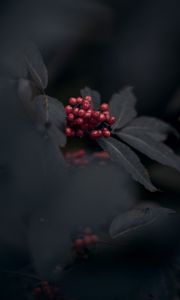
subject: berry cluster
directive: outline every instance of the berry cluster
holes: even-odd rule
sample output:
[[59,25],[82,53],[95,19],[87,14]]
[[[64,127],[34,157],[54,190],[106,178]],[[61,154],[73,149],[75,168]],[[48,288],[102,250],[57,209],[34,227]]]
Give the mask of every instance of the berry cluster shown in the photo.
[[83,232],[81,236],[75,239],[74,238],[73,245],[73,249],[75,252],[78,258],[88,258],[89,254],[89,252],[90,248],[95,247],[99,240],[99,237],[95,234],[92,233],[94,232],[90,229],[92,228],[86,228]]
[[69,137],[73,137],[75,136],[80,138],[86,135],[93,139],[101,137],[106,137],[106,138],[110,137],[111,133],[111,127],[116,121],[115,117],[110,115],[109,109],[109,105],[106,103],[102,103],[99,110],[95,111],[92,105],[92,100],[91,96],[87,96],[84,98],[80,97],[76,98],[69,98],[69,104],[65,107],[67,122],[67,126],[65,130],[65,134]]
[[48,282],[47,281],[43,281],[39,286],[33,289],[33,294],[36,300],[37,299],[41,299],[54,300],[59,299],[59,289],[55,287],[50,286]]

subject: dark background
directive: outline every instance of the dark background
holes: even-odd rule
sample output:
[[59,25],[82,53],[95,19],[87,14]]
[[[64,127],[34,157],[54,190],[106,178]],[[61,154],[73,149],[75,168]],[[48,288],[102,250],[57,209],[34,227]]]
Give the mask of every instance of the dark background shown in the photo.
[[[48,94],[59,99],[65,103],[70,96],[78,96],[81,88],[88,86],[99,91],[104,101],[108,101],[113,93],[128,85],[133,86],[138,102],[137,107],[139,114],[144,114],[157,116],[171,123],[179,130],[180,103],[180,92],[179,88],[180,72],[180,2],[173,0],[132,1],[126,0],[114,1],[86,0],[38,1],[0,1],[0,71],[1,79],[5,74],[10,78],[17,78],[22,75],[21,64],[21,59],[14,59],[13,54],[17,53],[18,45],[25,41],[31,40],[37,44],[47,65],[49,76]],[[57,235],[63,240],[65,232],[58,228],[59,224],[58,214],[61,209],[52,199],[56,192],[61,194],[61,189],[65,180],[65,174],[59,185],[58,179],[62,177],[62,173],[56,170],[57,163],[51,148],[42,153],[43,145],[23,115],[17,100],[11,102],[14,96],[13,91],[4,93],[1,84],[1,98],[6,99],[0,110],[1,164],[3,168],[0,174],[1,182],[1,216],[2,224],[0,233],[1,239],[1,265],[16,268],[29,264],[29,256],[35,251],[36,267],[44,270],[43,260],[39,262],[39,258],[47,259],[42,254],[45,246],[52,253],[59,251],[60,242],[56,243]],[[159,260],[164,249],[172,242],[169,237],[162,242],[158,255],[157,263],[151,265],[146,250],[143,259],[143,263],[139,265],[142,260],[141,251],[136,249],[137,257],[127,257],[121,270],[116,269],[116,261],[111,263],[98,273],[97,262],[86,269],[75,270],[70,277],[64,280],[64,289],[76,288],[74,279],[80,274],[77,280],[78,291],[81,291],[80,299],[96,299],[93,293],[97,291],[97,299],[113,296],[107,300],[136,298],[137,287],[140,283],[147,288],[148,292],[138,289],[138,299],[179,299],[165,294],[162,284],[161,272],[166,279],[164,287],[168,287],[169,278],[164,270],[171,259],[171,255]],[[180,178],[177,172],[154,164],[142,157],[151,172],[153,182],[162,189],[163,193],[151,194],[139,188],[137,197],[131,180],[121,189],[125,189],[124,199],[128,202],[129,196],[125,192],[129,190],[134,201],[152,201],[179,211]],[[37,226],[36,221],[41,216],[49,213],[50,202],[52,204],[51,211],[54,216],[54,221],[47,238],[38,239],[46,231],[46,227],[36,235]],[[113,195],[122,194],[118,189],[117,174],[111,165],[103,177],[106,183],[109,182],[109,190],[102,195],[108,203],[111,184],[115,191]],[[16,287],[16,281],[2,276],[1,283],[2,299],[12,299],[15,292],[8,287]],[[102,188],[101,171],[92,168],[86,176],[94,179],[94,189],[98,190],[99,196]],[[176,138],[170,137],[167,142],[175,151],[180,152],[179,142]],[[41,172],[41,162],[44,158],[46,162],[48,171],[45,177]],[[32,241],[31,248],[27,250],[26,239],[30,229]],[[79,173],[72,181],[76,189],[76,183],[83,179],[83,174]],[[46,184],[50,187],[57,187],[52,197],[48,189],[42,190]],[[85,211],[85,217],[91,219],[84,205],[77,214]],[[81,284],[84,274],[90,272],[90,277],[85,278],[84,288]],[[83,190],[84,194],[80,196],[80,204],[86,195],[86,181]],[[61,199],[71,199],[72,195],[64,193]],[[120,276],[123,290],[118,291]],[[178,226],[176,226],[175,238],[178,242]],[[17,299],[24,299],[17,287],[18,292]],[[92,209],[92,216],[97,205],[93,202]],[[97,211],[97,220],[101,209],[101,203]],[[67,207],[65,217],[69,218],[69,212]],[[94,275],[94,266],[97,273],[97,279]],[[86,290],[90,289],[91,293],[86,294]],[[173,258],[179,255],[177,250]],[[162,236],[165,237],[164,230]]]

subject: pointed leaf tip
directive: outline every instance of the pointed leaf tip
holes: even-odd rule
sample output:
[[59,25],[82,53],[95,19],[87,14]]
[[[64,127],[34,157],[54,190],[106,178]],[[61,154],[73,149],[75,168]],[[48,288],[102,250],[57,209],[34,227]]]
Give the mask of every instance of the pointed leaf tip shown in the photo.
[[110,154],[110,158],[125,168],[128,173],[132,176],[132,178],[140,183],[147,189],[153,192],[157,191],[157,189],[151,182],[148,174],[147,171],[136,154],[126,145],[122,143],[114,138],[111,137],[107,139],[103,138],[98,139],[98,142],[101,147]]

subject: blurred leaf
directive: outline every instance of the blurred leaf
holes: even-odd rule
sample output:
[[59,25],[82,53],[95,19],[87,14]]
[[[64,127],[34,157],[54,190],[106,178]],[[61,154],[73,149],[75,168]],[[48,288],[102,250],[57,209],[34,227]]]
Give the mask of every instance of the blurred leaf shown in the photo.
[[165,122],[156,118],[152,117],[150,117],[142,116],[135,119],[125,128],[124,127],[123,131],[126,132],[134,130],[134,132],[142,132],[146,133],[156,140],[160,141],[164,141],[167,137],[167,133],[170,132],[171,132],[177,136],[178,138],[179,136],[179,135],[175,128],[172,127],[172,126]]
[[101,101],[101,97],[99,93],[97,91],[90,89],[92,88],[86,87],[85,88],[80,90],[82,98],[83,97],[87,96],[91,96],[92,98],[92,102],[93,106],[96,110],[99,109]]
[[129,123],[132,119],[136,117],[137,113],[135,108],[136,100],[136,99],[133,93],[132,94],[132,89],[131,87],[127,87],[118,93],[114,94],[110,100],[110,113],[114,116],[116,117],[116,121],[114,125],[112,127],[114,130],[119,129],[123,127]]
[[47,95],[37,95],[33,100],[35,104],[36,109],[39,115],[39,116],[44,123],[48,122],[52,123],[58,127],[58,128],[62,128],[63,124],[64,125],[66,117],[64,107],[61,102],[54,98],[50,97]]
[[115,134],[128,144],[138,150],[152,159],[164,165],[168,166],[173,167],[179,171],[180,171],[180,159],[169,147],[162,143],[154,140],[147,134],[142,132],[134,132],[134,130],[129,130],[124,129],[120,132],[119,132]]
[[175,211],[167,208],[161,207],[151,206],[149,203],[149,205],[137,208],[134,209],[119,215],[112,222],[110,226],[109,233],[112,238],[116,238],[123,235],[143,227],[151,224],[155,222],[159,219],[170,214],[175,213]]
[[48,130],[48,135],[51,139],[53,143],[57,148],[62,147],[64,147],[66,144],[66,136],[63,131],[59,130],[56,126],[52,125],[51,126]]
[[34,98],[36,94],[36,90],[32,83],[32,82],[26,79],[20,79],[18,83],[18,87],[17,90],[18,96],[22,104],[25,111],[33,121],[36,121],[37,119],[37,114],[34,108],[33,98]]
[[120,164],[126,169],[128,173],[130,173],[134,180],[138,181],[140,183],[149,190],[153,192],[157,190],[153,185],[151,182],[148,174],[137,155],[127,146],[119,141],[113,138],[104,139],[106,138],[101,138],[97,140],[99,141],[98,142],[102,148],[110,154],[111,159],[119,164]]
[[38,114],[40,123],[44,123],[40,125],[42,125],[46,126],[47,124],[47,132],[48,134],[51,138],[53,142],[56,146],[64,146],[66,143],[66,137],[64,133],[65,119],[66,119],[64,107],[61,102],[54,98],[50,97],[46,95],[40,95],[36,97],[35,97],[33,101],[34,101],[36,109],[36,111]]
[[44,63],[41,55],[39,51],[35,45],[34,44],[30,44],[26,47],[25,52],[25,60],[30,74],[32,79],[38,88],[42,91],[47,87],[48,81],[48,73],[46,67]]

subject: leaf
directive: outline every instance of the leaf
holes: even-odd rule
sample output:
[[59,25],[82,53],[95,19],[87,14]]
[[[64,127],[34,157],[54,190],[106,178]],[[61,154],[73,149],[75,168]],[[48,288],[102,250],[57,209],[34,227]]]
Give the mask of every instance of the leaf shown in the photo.
[[20,100],[22,104],[25,111],[34,122],[37,120],[37,114],[34,107],[33,99],[36,93],[36,90],[32,83],[29,80],[25,79],[20,79],[18,82],[18,86],[17,91],[18,97]]
[[103,149],[109,153],[112,160],[118,163],[124,167],[128,173],[130,173],[134,180],[138,181],[140,183],[149,190],[153,192],[157,190],[153,185],[151,182],[148,174],[137,155],[126,145],[115,139],[111,137],[107,139],[103,138],[98,139],[98,142]]
[[111,99],[110,102],[110,112],[112,115],[116,117],[116,121],[114,125],[112,126],[113,130],[119,129],[123,127],[129,123],[132,119],[136,117],[137,113],[135,108],[136,100],[136,99],[133,93],[132,94],[132,89],[131,87],[127,87],[118,93],[114,94]]
[[54,98],[50,97],[47,95],[39,95],[35,97],[33,101],[34,101],[36,107],[36,111],[37,111],[42,123],[46,123],[47,122],[52,123],[58,127],[58,128],[62,129],[62,128],[65,123],[65,119],[66,119],[64,107],[61,102]]
[[52,141],[54,145],[58,148],[60,147],[64,147],[66,144],[66,140],[67,142],[66,136],[63,131],[59,130],[56,126],[52,125],[48,130],[48,135]]
[[36,107],[36,111],[38,114],[39,119],[38,123],[45,126],[48,125],[47,130],[47,132],[50,137],[55,145],[59,147],[60,146],[65,146],[66,142],[66,137],[64,133],[65,121],[66,118],[65,113],[64,107],[61,102],[54,98],[50,97],[46,95],[40,95],[36,97],[35,96],[34,102]]
[[142,207],[136,208],[126,212],[118,215],[112,222],[110,226],[109,233],[112,238],[116,238],[129,233],[138,229],[140,229],[155,222],[161,218],[165,217],[170,214],[175,213],[175,211],[167,208],[154,206],[149,204]]
[[83,90],[82,88],[80,92],[82,97],[89,96],[93,97],[92,98],[92,102],[93,106],[96,110],[99,109],[101,101],[101,97],[99,93],[97,91],[90,89],[92,88],[86,87]]
[[127,130],[134,130],[134,132],[142,132],[146,133],[156,140],[160,141],[164,141],[167,137],[167,133],[170,132],[174,133],[177,137],[179,136],[178,132],[170,125],[167,123],[163,121],[153,117],[149,117],[143,116],[135,119],[123,130],[127,132],[129,131]]
[[47,87],[48,81],[48,73],[46,67],[44,63],[41,55],[39,51],[35,45],[33,44],[29,44],[26,48],[24,52],[25,57],[25,61],[27,65],[29,73],[30,73],[32,79],[38,88],[42,91]]
[[162,143],[154,140],[149,135],[142,132],[137,133],[139,132],[134,133],[134,131],[129,129],[127,131],[126,128],[119,132],[115,134],[128,144],[144,154],[151,158],[151,159],[156,161],[164,165],[168,166],[173,167],[179,171],[180,171],[180,159],[169,147]]

